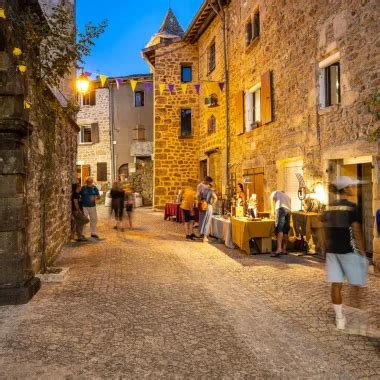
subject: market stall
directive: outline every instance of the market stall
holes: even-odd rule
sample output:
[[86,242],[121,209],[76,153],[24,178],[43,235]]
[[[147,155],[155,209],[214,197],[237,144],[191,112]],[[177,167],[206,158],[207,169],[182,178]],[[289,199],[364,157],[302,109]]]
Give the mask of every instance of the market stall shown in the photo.
[[256,248],[259,253],[267,252],[271,252],[271,239],[274,232],[275,227],[275,223],[273,219],[251,220],[247,218],[231,218],[232,234],[233,243],[234,243],[241,249],[248,254],[250,254],[250,240],[254,238]]
[[[170,202],[165,204],[164,215],[164,220],[170,220],[170,218],[175,218],[176,222],[181,223],[185,222],[184,221],[183,213],[181,208],[180,207],[180,203],[174,203]],[[199,212],[198,208],[194,208],[194,221],[198,222],[199,220]]]
[[231,222],[229,218],[225,218],[221,216],[215,216],[215,214],[212,218],[211,223],[211,228],[210,235],[222,240],[223,240],[225,245],[229,248],[233,249],[234,245],[232,239],[232,233]]
[[293,227],[296,236],[303,236],[308,244],[309,246],[309,253],[314,253],[318,252],[319,248],[318,230],[323,226],[320,219],[321,215],[320,213],[312,212],[304,212],[300,211],[298,212],[292,212]]

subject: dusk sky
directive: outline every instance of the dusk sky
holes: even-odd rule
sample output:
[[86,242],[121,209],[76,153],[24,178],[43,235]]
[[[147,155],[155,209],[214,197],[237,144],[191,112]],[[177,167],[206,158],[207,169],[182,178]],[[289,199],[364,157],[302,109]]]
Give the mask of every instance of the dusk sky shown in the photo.
[[108,19],[109,24],[105,33],[98,39],[90,57],[86,58],[85,71],[97,72],[109,76],[118,76],[149,72],[149,67],[141,57],[140,51],[146,44],[153,34],[157,32],[170,4],[172,9],[184,30],[186,29],[202,3],[202,0],[110,0],[77,0],[77,24],[80,31],[86,22],[97,23],[104,19]]

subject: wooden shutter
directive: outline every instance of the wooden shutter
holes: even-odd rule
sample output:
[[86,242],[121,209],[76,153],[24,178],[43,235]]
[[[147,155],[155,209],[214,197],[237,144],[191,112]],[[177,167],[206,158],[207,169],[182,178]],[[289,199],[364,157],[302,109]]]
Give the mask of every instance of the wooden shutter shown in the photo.
[[89,105],[92,106],[96,105],[96,89],[92,89],[91,91],[90,89],[89,96]]
[[261,76],[261,118],[262,124],[266,124],[272,121],[272,112],[271,89],[271,73],[272,72],[268,71]]
[[88,178],[91,174],[90,165],[82,165],[81,176],[81,183],[82,185],[86,182],[87,176]]
[[99,143],[99,127],[98,123],[92,123],[91,126],[91,142],[94,143]]
[[243,134],[245,131],[245,123],[244,102],[244,91],[239,91],[236,95],[236,100],[235,98],[236,104],[236,126],[237,134]]
[[98,162],[97,165],[97,181],[107,181],[107,163],[105,162]]

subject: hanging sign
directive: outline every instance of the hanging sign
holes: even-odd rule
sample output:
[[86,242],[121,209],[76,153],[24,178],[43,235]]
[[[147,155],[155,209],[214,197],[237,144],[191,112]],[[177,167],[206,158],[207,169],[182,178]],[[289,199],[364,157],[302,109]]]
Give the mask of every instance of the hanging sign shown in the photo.
[[101,86],[104,87],[107,79],[107,76],[102,74],[100,75],[99,76],[101,82]]

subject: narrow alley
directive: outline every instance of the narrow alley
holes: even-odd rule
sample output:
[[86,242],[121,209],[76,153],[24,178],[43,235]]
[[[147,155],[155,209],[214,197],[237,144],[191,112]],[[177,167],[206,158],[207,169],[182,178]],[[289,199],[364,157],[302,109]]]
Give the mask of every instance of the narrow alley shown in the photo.
[[[287,378],[323,379],[380,378],[380,347],[378,339],[344,333],[336,330],[330,303],[328,286],[324,281],[323,264],[294,256],[271,258],[267,255],[248,256],[217,243],[185,242],[182,225],[163,220],[162,214],[146,209],[136,210],[136,229],[122,233],[113,230],[105,208],[101,208],[99,230],[102,241],[82,244],[73,243],[63,251],[56,265],[70,268],[68,278],[61,284],[44,284],[35,297],[26,305],[0,307],[0,378],[92,378],[258,378],[262,379]],[[370,276],[363,307],[372,315],[380,315],[380,277]]]

